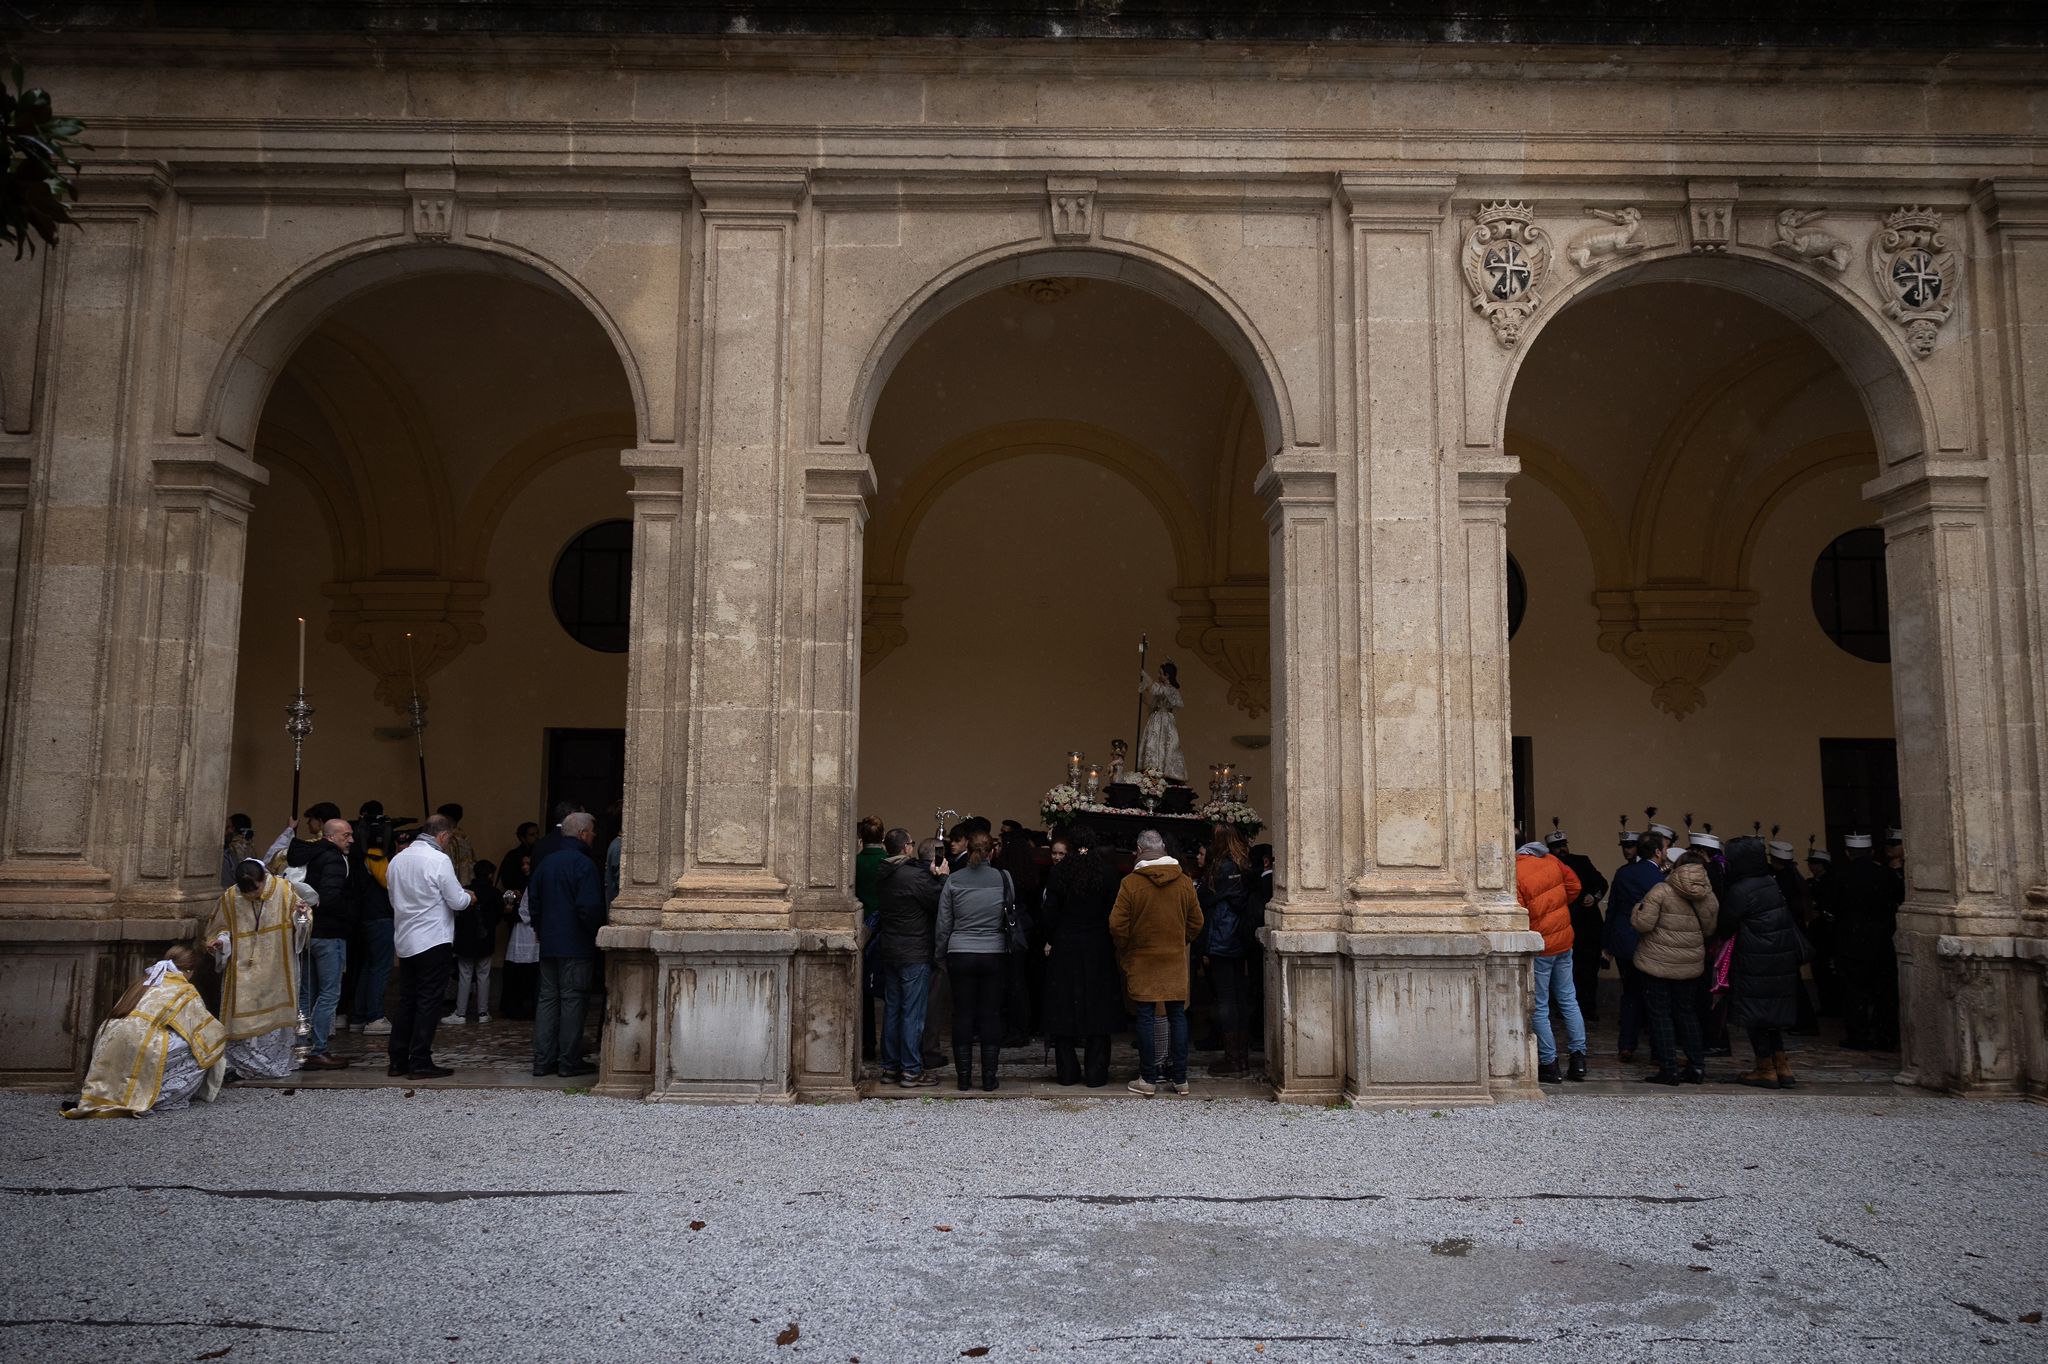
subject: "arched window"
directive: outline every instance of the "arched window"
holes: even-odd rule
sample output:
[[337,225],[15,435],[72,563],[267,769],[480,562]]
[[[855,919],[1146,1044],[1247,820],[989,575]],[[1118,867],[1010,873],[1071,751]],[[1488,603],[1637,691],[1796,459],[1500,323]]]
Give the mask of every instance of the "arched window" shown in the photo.
[[1511,553],[1507,557],[1506,569],[1507,589],[1507,613],[1509,636],[1511,640],[1520,629],[1526,612],[1527,602],[1527,587],[1525,577],[1517,561]]
[[1813,569],[1811,591],[1813,610],[1820,626],[1839,647],[1861,659],[1881,663],[1891,662],[1887,583],[1882,529],[1864,527],[1840,535],[1819,554]]
[[631,571],[632,522],[622,519],[599,522],[574,537],[557,558],[551,581],[551,601],[556,618],[571,636],[591,649],[620,654],[628,650]]

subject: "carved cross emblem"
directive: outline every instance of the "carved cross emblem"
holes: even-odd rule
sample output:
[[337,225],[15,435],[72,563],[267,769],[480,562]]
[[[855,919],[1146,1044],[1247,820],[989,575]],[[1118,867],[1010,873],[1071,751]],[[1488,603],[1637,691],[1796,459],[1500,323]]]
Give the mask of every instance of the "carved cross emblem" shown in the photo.
[[1928,252],[1916,249],[1903,253],[1894,260],[1892,271],[1893,284],[1906,308],[1918,310],[1933,306],[1942,295],[1943,280]]
[[1512,299],[1530,287],[1532,280],[1531,267],[1524,257],[1520,246],[1511,240],[1488,249],[1484,258],[1484,269],[1489,282],[1489,291],[1494,298],[1503,301]]

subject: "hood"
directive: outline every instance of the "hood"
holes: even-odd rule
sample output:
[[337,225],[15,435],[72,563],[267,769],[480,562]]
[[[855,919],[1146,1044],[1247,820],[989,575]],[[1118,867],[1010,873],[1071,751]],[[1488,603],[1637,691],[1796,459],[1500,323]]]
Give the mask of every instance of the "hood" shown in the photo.
[[1696,861],[1689,860],[1668,874],[1664,881],[1689,900],[1697,902],[1711,892],[1711,883],[1705,866]]
[[1184,873],[1178,862],[1163,862],[1152,865],[1137,867],[1132,874],[1146,878],[1156,886],[1164,887],[1184,878]]
[[1731,879],[1766,876],[1770,874],[1765,845],[1761,839],[1751,836],[1744,836],[1730,841],[1726,850],[1727,872]]

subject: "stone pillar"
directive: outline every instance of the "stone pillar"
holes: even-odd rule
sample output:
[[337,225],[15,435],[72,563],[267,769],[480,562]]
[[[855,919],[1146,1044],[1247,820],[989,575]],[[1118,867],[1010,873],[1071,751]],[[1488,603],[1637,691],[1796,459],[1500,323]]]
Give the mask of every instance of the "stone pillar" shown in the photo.
[[0,1083],[70,1083],[82,1070],[99,1010],[128,970],[131,940],[160,942],[180,924],[127,922],[116,899],[133,833],[132,715],[147,684],[137,680],[144,663],[132,646],[142,598],[129,574],[142,534],[147,476],[138,466],[139,426],[147,420],[144,310],[157,199],[165,186],[153,167],[109,167],[88,177],[87,203],[75,212],[82,226],[44,259],[37,342],[42,391],[23,435],[0,466],[8,492],[0,496],[0,525],[17,537],[0,753]]
[[1356,716],[1342,727],[1336,772],[1357,805],[1345,807],[1339,942],[1346,980],[1345,1090],[1356,1100],[1379,1103],[1481,1102],[1533,1090],[1533,1053],[1528,1033],[1530,956],[1539,943],[1514,903],[1508,863],[1504,485],[1514,466],[1497,456],[1458,466],[1447,455],[1458,443],[1448,414],[1459,410],[1452,330],[1462,321],[1447,273],[1453,260],[1447,214],[1454,178],[1424,171],[1341,176],[1350,225],[1350,354],[1353,367],[1356,470],[1340,491],[1343,511],[1355,517],[1356,543],[1344,566],[1357,591],[1340,594],[1343,633],[1357,640]]
[[635,452],[636,573],[629,713],[627,887],[603,940],[612,953],[614,1043],[607,1047],[603,1088],[669,1100],[851,1096],[857,1050],[857,920],[850,895],[851,811],[858,676],[859,563],[866,460],[845,468],[792,451],[788,410],[805,289],[795,265],[807,183],[801,171],[704,169],[692,177],[701,205],[696,446],[677,455]]

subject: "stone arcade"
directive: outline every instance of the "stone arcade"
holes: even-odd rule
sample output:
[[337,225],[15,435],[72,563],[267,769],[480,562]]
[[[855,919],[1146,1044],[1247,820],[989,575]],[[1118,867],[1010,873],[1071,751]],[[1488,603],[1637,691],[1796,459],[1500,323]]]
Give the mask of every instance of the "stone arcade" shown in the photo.
[[[931,329],[1003,292],[1125,291],[1228,360],[1244,392],[1244,499],[1264,520],[1267,561],[1244,569],[1214,526],[1179,527],[1182,641],[1273,738],[1261,800],[1281,849],[1268,961],[1267,1057],[1280,1098],[1445,1104],[1533,1093],[1528,934],[1511,885],[1508,485],[1524,468],[1575,511],[1596,506],[1551,448],[1509,429],[1551,325],[1611,299],[1718,298],[1839,378],[1859,434],[1822,452],[1880,510],[1890,588],[1893,698],[1910,881],[1898,940],[1908,1081],[1978,1095],[2048,1087],[2048,722],[2048,126],[2037,55],[1973,51],[1780,57],[1761,50],[1013,40],[225,34],[200,30],[57,34],[26,45],[32,77],[92,125],[79,228],[59,250],[0,268],[0,679],[0,1079],[59,1085],[80,1074],[94,1023],[144,954],[206,914],[245,728],[274,728],[283,694],[237,695],[246,565],[289,443],[259,433],[317,405],[291,374],[303,345],[363,335],[350,306],[428,280],[515,285],[587,359],[549,438],[631,480],[632,604],[626,675],[625,886],[607,933],[610,1003],[600,1092],[668,1100],[849,1098],[857,1076],[857,919],[849,890],[866,668],[906,646],[904,563],[919,511],[878,482],[877,406]],[[332,657],[391,714],[408,631],[431,678],[479,647],[499,545],[407,558],[447,528],[376,519],[445,494],[410,486],[330,499]],[[1577,666],[1637,688],[1628,722],[1676,754],[1685,717],[1751,660],[1749,540],[1740,557],[1688,577],[1595,549],[1598,634]],[[1116,437],[1070,423],[983,431],[959,468],[1015,445],[1138,470]],[[1668,310],[1645,341],[1682,340],[1698,315]],[[473,504],[511,506],[518,479]],[[1075,735],[1045,735],[1046,769]]]

